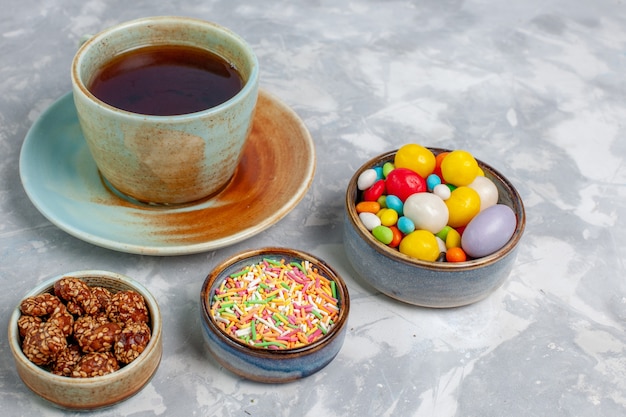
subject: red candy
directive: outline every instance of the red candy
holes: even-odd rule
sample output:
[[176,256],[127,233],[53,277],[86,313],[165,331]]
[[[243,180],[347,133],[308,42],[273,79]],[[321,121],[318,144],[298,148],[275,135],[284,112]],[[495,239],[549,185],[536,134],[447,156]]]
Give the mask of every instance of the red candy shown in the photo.
[[366,189],[363,193],[363,201],[376,201],[384,194],[385,190],[385,185],[386,185],[384,180],[380,179],[373,184],[370,188]]
[[403,203],[410,195],[417,193],[427,191],[427,185],[425,179],[415,172],[407,168],[394,168],[388,175],[385,181],[386,189],[388,194],[397,196]]

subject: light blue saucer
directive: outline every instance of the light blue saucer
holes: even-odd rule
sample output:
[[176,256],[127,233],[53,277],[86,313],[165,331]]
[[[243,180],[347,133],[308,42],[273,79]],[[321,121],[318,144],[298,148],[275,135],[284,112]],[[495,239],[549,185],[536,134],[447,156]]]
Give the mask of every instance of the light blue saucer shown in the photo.
[[259,233],[279,221],[299,203],[310,187],[315,172],[315,153],[313,141],[304,124],[291,109],[265,91],[260,91],[253,128],[239,166],[230,183],[217,195],[212,198],[183,206],[158,207],[136,204],[113,193],[104,184],[81,133],[71,93],[62,97],[43,113],[30,129],[24,141],[20,156],[20,176],[25,191],[36,208],[51,222],[71,235],[98,246],[129,253],[164,256],[197,253],[212,250],[234,244]]

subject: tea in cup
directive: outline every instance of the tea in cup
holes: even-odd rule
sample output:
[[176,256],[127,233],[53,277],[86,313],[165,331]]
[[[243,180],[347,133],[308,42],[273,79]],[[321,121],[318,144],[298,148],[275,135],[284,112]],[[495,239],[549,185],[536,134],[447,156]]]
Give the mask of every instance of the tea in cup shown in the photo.
[[215,194],[225,187],[235,172],[252,125],[258,93],[259,64],[253,50],[240,36],[214,23],[186,17],[162,16],[135,20],[112,27],[88,39],[79,49],[74,58],[71,71],[74,100],[81,129],[94,160],[104,181],[118,193],[141,202],[161,204],[189,203]]

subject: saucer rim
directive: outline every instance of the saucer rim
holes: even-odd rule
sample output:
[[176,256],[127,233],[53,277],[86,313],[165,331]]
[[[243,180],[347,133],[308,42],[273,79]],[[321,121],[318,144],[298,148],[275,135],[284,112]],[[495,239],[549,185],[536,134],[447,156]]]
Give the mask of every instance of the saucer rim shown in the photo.
[[[271,106],[278,108],[280,116],[287,118],[298,127],[300,144],[308,157],[306,166],[300,167],[305,170],[301,181],[297,184],[290,199],[286,200],[282,206],[274,208],[270,214],[252,226],[236,230],[217,239],[210,239],[192,243],[168,242],[166,238],[153,243],[147,241],[143,244],[119,241],[83,230],[77,222],[73,224],[62,219],[54,208],[54,204],[48,204],[40,198],[46,193],[38,189],[29,177],[35,168],[29,166],[29,159],[42,159],[30,154],[33,142],[42,140],[41,128],[54,112],[73,111],[72,118],[77,117],[74,110],[63,107],[72,104],[72,92],[68,92],[57,99],[39,115],[26,134],[21,148],[19,160],[19,172],[22,185],[30,201],[41,214],[55,226],[76,238],[103,248],[133,254],[157,256],[171,256],[195,254],[215,250],[242,242],[264,231],[281,220],[295,208],[307,193],[312,184],[316,169],[316,154],[314,142],[308,129],[295,111],[274,95],[263,88],[259,88],[259,103],[263,96]],[[203,206],[212,201],[210,199],[196,203],[191,203],[181,207],[162,207],[159,211],[166,214],[182,210],[204,210]],[[92,188],[101,188],[102,194],[110,195],[111,191],[105,189],[104,183],[94,184],[92,180],[87,187]],[[85,196],[81,203],[102,205]],[[129,210],[128,207],[112,206],[119,211]],[[90,159],[92,169],[96,169],[94,160]],[[83,140],[80,148],[86,148],[87,144]],[[142,207],[136,206],[131,209],[142,210]],[[275,143],[274,135],[269,139]],[[82,140],[82,134],[79,130],[78,135]],[[277,150],[282,145],[276,144]],[[112,224],[117,223],[112,219]]]

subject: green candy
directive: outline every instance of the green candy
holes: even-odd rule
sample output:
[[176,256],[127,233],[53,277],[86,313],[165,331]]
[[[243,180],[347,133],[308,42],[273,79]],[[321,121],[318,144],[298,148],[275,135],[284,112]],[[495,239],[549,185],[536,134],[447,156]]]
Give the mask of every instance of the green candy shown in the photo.
[[393,233],[392,231],[389,227],[381,225],[382,226],[377,226],[372,229],[372,233],[377,240],[386,245],[388,245],[393,239]]
[[436,236],[443,240],[445,242],[449,231],[452,229],[450,226],[446,225],[442,230],[437,233],[436,232]]
[[395,167],[395,165],[391,162],[387,162],[383,165],[382,169],[383,171],[383,177],[386,178],[390,171],[391,172]]

